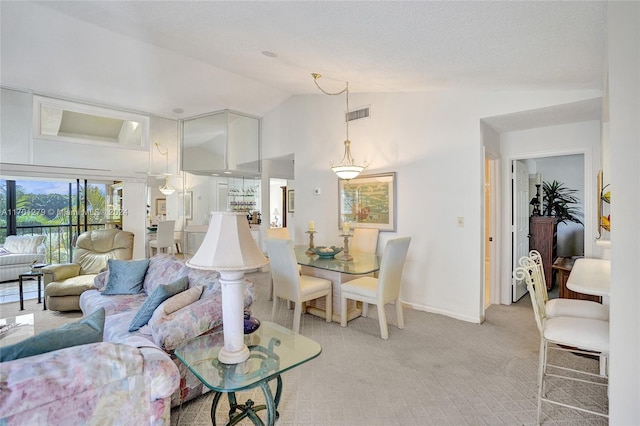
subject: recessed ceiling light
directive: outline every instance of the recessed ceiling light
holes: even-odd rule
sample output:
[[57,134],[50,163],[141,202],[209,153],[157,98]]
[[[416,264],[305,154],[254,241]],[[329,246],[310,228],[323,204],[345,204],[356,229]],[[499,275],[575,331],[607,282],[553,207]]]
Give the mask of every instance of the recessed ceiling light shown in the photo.
[[175,108],[174,107],[173,112],[177,114],[181,114],[185,112],[184,111],[182,108]]
[[227,174],[232,174],[232,172],[230,171],[225,171],[222,173]]
[[276,53],[269,51],[262,51],[261,53],[265,56],[272,58],[276,58],[278,55]]

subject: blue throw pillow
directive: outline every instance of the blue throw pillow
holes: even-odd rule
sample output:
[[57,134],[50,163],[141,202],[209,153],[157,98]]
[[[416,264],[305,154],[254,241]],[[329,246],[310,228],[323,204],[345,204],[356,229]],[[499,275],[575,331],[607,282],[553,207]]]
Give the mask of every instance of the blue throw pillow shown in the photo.
[[144,278],[149,264],[149,259],[137,260],[124,260],[108,259],[108,269],[109,273],[107,283],[102,294],[107,295],[134,294],[140,293],[143,289]]
[[11,361],[17,359],[36,355],[73,346],[99,342],[103,341],[103,332],[105,317],[105,309],[100,307],[97,311],[75,323],[66,324],[58,328],[44,331],[23,341],[7,347],[0,349],[0,362]]
[[136,314],[131,323],[129,328],[129,332],[136,331],[148,323],[157,307],[163,302],[169,298],[187,289],[188,287],[189,281],[187,276],[183,276],[170,284],[158,286],[151,295],[149,295]]

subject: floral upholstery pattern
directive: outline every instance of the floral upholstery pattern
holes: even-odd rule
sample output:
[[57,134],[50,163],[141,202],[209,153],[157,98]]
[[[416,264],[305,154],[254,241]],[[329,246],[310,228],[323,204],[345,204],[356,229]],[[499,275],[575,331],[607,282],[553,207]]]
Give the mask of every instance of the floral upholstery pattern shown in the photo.
[[54,425],[83,424],[147,424],[163,426],[169,424],[170,397],[180,380],[180,374],[174,363],[168,362],[166,354],[154,348],[145,348],[104,342],[72,347],[35,356],[3,363],[0,372],[0,424],[9,425],[41,424]]
[[[167,254],[158,254],[150,259],[143,286],[144,292],[132,295],[103,295],[101,291],[108,279],[108,270],[97,275],[94,284],[95,289],[86,291],[80,296],[80,306],[85,316],[100,308],[104,308],[106,314],[104,336],[105,341],[152,348],[165,357],[169,357],[180,374],[179,384],[166,408],[169,412],[170,408],[209,391],[172,354],[174,349],[185,341],[219,328],[222,324],[222,309],[221,290],[218,273],[213,271],[198,270],[187,267],[184,261]],[[164,302],[157,307],[147,325],[134,332],[128,332],[131,321],[145,300],[159,285],[167,284],[185,276],[189,278],[189,288],[201,285],[205,288],[199,300],[175,312],[168,316],[164,315]],[[255,297],[255,293],[252,282],[246,281],[245,306],[250,308]]]
[[82,293],[80,300],[80,307],[83,313],[87,315],[101,307],[105,309],[105,314],[110,315],[121,312],[130,311],[137,312],[138,307],[142,305],[146,297],[146,293],[142,293],[127,295],[123,295],[103,296],[100,291],[91,289]]
[[[107,272],[101,272],[95,278],[95,289],[85,291],[80,297],[80,305],[85,317],[103,307],[106,314],[103,337],[103,342],[72,347],[2,363],[0,370],[0,426],[34,424],[58,425],[81,424],[114,424],[168,426],[172,407],[209,391],[172,353],[176,346],[185,341],[220,328],[222,324],[222,310],[221,291],[218,272],[189,269],[183,261],[166,254],[160,254],[151,259],[144,280],[144,292],[130,295],[103,295],[100,290],[104,288]],[[205,288],[200,299],[168,315],[164,315],[164,301],[154,312],[149,324],[134,332],[128,332],[131,321],[146,298],[158,286],[185,276],[189,278],[189,287],[201,285]],[[255,297],[253,284],[246,281],[245,306],[250,307]]]

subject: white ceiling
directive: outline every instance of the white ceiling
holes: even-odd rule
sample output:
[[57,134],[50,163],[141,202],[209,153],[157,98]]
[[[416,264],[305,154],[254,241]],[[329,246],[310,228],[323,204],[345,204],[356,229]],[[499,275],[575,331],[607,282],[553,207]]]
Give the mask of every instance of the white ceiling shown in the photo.
[[[113,93],[114,103],[165,116],[175,116],[174,108],[183,108],[185,117],[229,107],[261,116],[292,94],[319,94],[309,73],[322,73],[322,85],[329,91],[341,89],[341,82],[349,81],[351,92],[414,92],[449,88],[503,90],[603,89],[605,66],[606,2],[524,1],[463,1],[369,2],[295,1],[291,2],[151,1],[51,1],[35,3],[2,1],[2,84],[71,96],[100,97],[105,103]],[[144,64],[115,64],[117,72],[98,73],[90,66],[111,53],[96,46],[87,46],[92,34],[114,49],[126,40],[137,39],[136,46],[159,47],[154,54],[175,58],[188,65],[176,72],[168,66],[156,68],[155,83],[142,84],[136,74]],[[82,28],[83,37],[71,37],[62,44],[83,54],[73,56],[75,87],[50,74],[68,67],[70,55],[57,53],[35,70],[24,49],[18,52],[17,43],[27,43],[30,53],[47,44],[62,37],[51,29],[56,22],[70,32],[70,27]],[[22,31],[34,19],[44,19],[53,25],[32,25]],[[162,96],[150,96],[148,92],[162,88]],[[102,93],[90,91],[93,84],[102,86]],[[264,55],[263,51],[275,52],[275,59]]]

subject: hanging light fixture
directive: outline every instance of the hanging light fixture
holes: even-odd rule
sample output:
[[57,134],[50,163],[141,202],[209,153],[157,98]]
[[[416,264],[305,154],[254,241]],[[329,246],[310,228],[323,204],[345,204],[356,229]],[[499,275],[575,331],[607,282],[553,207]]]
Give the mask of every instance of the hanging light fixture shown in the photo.
[[[350,148],[351,142],[349,139],[349,120],[345,117],[346,129],[346,139],[344,142],[344,154],[342,159],[339,164],[330,163],[331,169],[339,178],[347,180],[357,177],[362,171],[368,167],[368,163],[366,162],[362,165],[357,165],[352,157]],[[312,73],[313,80],[319,90],[328,95],[339,95],[346,92],[346,112],[349,113],[349,84],[347,81],[344,89],[335,93],[331,93],[326,91],[320,87],[317,81],[321,76],[320,74]]]
[[163,153],[163,151],[160,144],[156,142],[155,145],[157,149],[160,154],[166,157],[166,166],[165,181],[164,185],[159,187],[160,192],[165,195],[169,195],[174,194],[175,190],[170,184],[169,179],[170,175],[168,165],[168,148],[165,148]]

